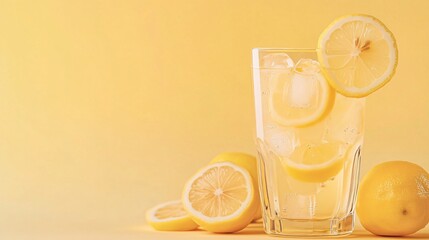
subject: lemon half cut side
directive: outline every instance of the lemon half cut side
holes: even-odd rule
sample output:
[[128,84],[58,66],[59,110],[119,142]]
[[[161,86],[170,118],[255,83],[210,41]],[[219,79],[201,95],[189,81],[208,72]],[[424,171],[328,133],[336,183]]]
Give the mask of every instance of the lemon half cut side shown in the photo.
[[257,209],[256,191],[253,187],[252,178],[248,171],[241,167],[229,162],[218,162],[210,165],[200,170],[189,180],[185,186],[183,194],[183,203],[185,208],[193,220],[198,223],[201,227],[208,231],[220,233],[235,232],[243,229],[252,221]]

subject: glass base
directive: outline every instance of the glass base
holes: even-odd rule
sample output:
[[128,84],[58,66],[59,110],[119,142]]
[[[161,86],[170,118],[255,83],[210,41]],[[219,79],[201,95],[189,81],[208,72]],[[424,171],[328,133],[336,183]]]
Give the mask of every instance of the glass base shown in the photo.
[[351,234],[354,228],[354,217],[352,214],[342,219],[326,219],[318,220],[278,219],[264,219],[264,229],[267,234],[282,236],[307,237],[335,236],[343,236]]

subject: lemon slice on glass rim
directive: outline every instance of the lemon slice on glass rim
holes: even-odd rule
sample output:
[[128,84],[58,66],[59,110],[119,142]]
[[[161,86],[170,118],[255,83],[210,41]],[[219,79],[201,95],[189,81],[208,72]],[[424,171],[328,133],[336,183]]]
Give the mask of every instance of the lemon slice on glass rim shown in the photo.
[[398,57],[397,45],[394,36],[381,21],[372,16],[360,14],[341,17],[330,24],[319,37],[318,46],[318,58],[324,74],[331,85],[338,92],[347,97],[365,97],[388,83],[394,74],[397,65]]

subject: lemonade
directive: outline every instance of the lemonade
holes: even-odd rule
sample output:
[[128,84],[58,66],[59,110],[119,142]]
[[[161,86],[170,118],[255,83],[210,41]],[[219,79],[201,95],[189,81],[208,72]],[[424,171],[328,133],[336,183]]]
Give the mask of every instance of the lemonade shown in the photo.
[[315,50],[261,49],[253,49],[254,65],[258,149],[260,160],[261,190],[264,213],[265,230],[269,233],[280,234],[344,234],[352,231],[354,202],[357,183],[357,176],[360,160],[360,149],[363,139],[363,118],[365,98],[350,98],[335,92],[322,74]]
[[374,92],[389,82],[395,72],[398,52],[393,35],[382,22],[371,16],[359,14],[341,17],[331,23],[320,35],[317,49],[277,49],[257,48],[252,50],[256,121],[256,139],[259,156],[258,161],[260,192],[265,232],[269,234],[303,236],[333,236],[349,234],[354,229],[355,206],[364,129],[364,119],[365,97]]

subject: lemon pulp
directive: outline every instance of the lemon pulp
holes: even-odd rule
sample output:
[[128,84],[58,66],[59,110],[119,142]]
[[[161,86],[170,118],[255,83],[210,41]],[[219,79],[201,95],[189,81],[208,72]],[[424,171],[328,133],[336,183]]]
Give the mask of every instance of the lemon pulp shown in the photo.
[[186,210],[191,215],[192,219],[205,229],[212,232],[233,232],[241,230],[249,224],[253,219],[257,208],[256,193],[252,183],[252,179],[248,171],[232,163],[226,162],[212,163],[198,172],[189,180],[185,186],[183,194],[183,202]]

